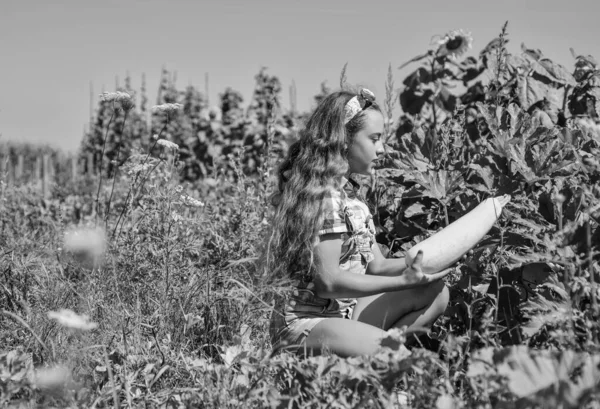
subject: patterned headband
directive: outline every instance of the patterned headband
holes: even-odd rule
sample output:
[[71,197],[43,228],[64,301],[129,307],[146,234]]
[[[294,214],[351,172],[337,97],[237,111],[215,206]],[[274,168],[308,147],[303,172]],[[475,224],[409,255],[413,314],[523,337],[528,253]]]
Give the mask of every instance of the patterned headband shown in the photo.
[[345,125],[353,119],[358,113],[372,105],[375,100],[375,94],[366,88],[362,88],[357,95],[350,99],[345,106],[345,112],[344,123]]

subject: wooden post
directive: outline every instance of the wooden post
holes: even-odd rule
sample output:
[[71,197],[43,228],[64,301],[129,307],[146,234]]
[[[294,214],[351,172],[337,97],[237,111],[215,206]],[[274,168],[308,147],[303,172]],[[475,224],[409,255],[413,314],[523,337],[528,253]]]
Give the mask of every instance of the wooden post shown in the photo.
[[48,154],[44,154],[42,157],[42,193],[44,198],[46,199],[50,197],[50,158]]
[[88,176],[92,176],[91,177],[95,176],[94,156],[93,153],[88,153],[87,158],[87,169],[86,169]]
[[55,161],[53,156],[52,155],[48,155],[47,161],[48,165],[48,177],[51,182],[54,181],[57,173],[55,168],[57,161]]
[[289,90],[290,98],[290,108],[292,117],[294,117],[296,113],[297,101],[296,89],[296,85],[294,80],[292,80],[292,84],[290,87],[290,92]]
[[32,181],[39,191],[42,187],[42,159],[40,156],[36,156],[36,160],[35,164],[34,173],[32,178],[33,180]]
[[0,179],[5,181],[7,185],[11,185],[11,164],[10,155],[7,155],[1,158],[0,159]]
[[70,155],[71,182],[76,182],[78,178],[78,156]]
[[17,158],[17,165],[15,171],[15,179],[16,183],[23,182],[24,160],[24,156],[23,154],[19,154]]

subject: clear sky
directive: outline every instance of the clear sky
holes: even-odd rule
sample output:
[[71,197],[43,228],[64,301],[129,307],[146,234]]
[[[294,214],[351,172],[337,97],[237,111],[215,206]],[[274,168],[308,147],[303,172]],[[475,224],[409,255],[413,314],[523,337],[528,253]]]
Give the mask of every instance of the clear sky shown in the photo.
[[518,52],[521,41],[531,48],[539,48],[548,57],[572,69],[573,60],[568,48],[600,58],[600,0],[410,0],[217,0],[97,0],[0,0],[0,139],[48,143],[65,150],[76,150],[89,116],[91,83],[96,102],[100,91],[114,91],[116,75],[122,80],[129,71],[134,89],[139,89],[142,73],[146,73],[149,95],[153,105],[162,65],[177,73],[177,83],[182,88],[190,83],[203,90],[205,73],[209,73],[210,104],[217,103],[219,93],[229,86],[241,91],[248,103],[254,84],[254,76],[263,65],[280,78],[284,88],[284,106],[288,105],[288,88],[292,80],[296,82],[298,109],[309,109],[322,81],[336,88],[342,66],[347,62],[349,83],[366,85],[382,99],[388,63],[392,65],[397,86],[415,65],[397,71],[400,64],[428,48],[432,36],[457,28],[469,30],[474,38],[472,54],[477,53],[498,34],[504,21],[509,20],[509,51]]

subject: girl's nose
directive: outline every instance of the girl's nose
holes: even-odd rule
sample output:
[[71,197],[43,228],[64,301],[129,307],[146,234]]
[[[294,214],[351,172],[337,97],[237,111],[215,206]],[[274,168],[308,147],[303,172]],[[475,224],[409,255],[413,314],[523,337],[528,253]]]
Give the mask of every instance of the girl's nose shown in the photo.
[[384,154],[385,153],[385,149],[382,141],[380,140],[379,140],[376,145],[376,152],[377,156],[380,156]]

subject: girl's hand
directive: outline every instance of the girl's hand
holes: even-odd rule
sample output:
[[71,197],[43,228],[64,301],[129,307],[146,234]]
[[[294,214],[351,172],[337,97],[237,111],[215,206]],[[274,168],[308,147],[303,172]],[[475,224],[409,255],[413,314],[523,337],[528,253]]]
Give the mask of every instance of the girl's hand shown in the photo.
[[408,284],[416,286],[425,285],[430,283],[441,279],[447,275],[452,271],[452,267],[439,272],[431,274],[427,274],[423,273],[422,269],[423,251],[419,250],[411,265],[402,273],[402,275]]

